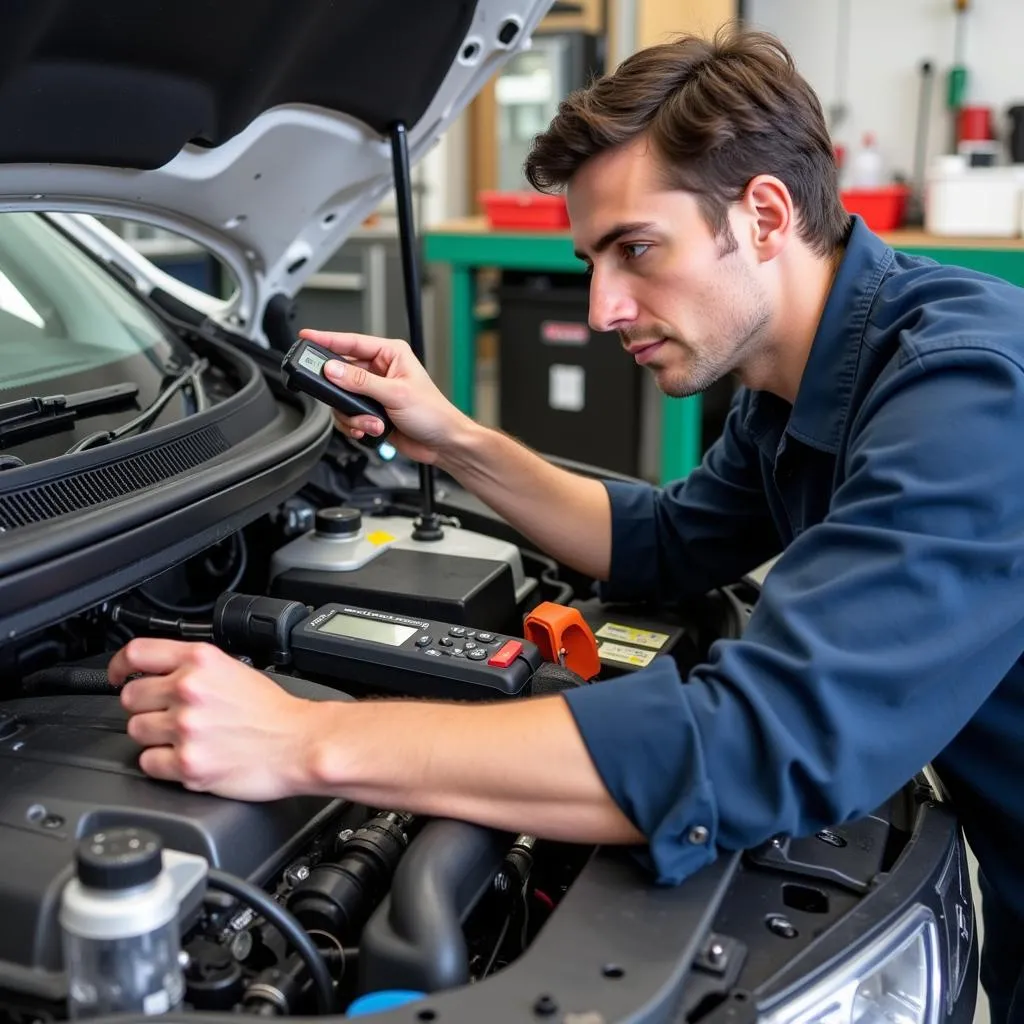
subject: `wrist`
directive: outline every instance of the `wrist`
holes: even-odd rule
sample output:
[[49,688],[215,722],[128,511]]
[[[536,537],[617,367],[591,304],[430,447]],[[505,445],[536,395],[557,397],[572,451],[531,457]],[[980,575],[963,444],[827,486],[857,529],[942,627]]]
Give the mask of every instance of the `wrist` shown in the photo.
[[479,466],[481,453],[493,431],[483,426],[465,414],[460,414],[459,420],[449,434],[444,446],[438,452],[438,463],[441,468],[454,475],[461,469],[472,469]]
[[351,755],[353,744],[341,741],[347,728],[345,716],[351,709],[353,701],[312,701],[304,700],[302,709],[303,721],[297,732],[299,740],[292,766],[291,788],[295,795],[336,795],[338,788],[346,783],[350,773],[345,760]]

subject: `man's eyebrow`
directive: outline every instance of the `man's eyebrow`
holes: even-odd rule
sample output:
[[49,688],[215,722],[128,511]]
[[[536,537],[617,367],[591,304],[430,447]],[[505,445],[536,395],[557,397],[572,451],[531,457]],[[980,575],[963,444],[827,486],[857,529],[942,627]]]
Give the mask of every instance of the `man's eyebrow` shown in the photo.
[[[618,239],[628,234],[649,229],[653,226],[652,222],[631,222],[617,225],[605,233],[593,247],[594,254],[599,254],[603,252]],[[576,249],[574,255],[581,260],[585,261],[589,258],[585,253]]]

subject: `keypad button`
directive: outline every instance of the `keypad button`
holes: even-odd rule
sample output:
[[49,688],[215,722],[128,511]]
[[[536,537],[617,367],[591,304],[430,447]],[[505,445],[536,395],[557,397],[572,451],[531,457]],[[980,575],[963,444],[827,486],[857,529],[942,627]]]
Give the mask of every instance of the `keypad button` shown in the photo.
[[468,638],[473,638],[477,636],[476,631],[467,628],[464,635]]
[[488,652],[481,648],[476,648],[467,652],[466,657],[472,660],[477,661],[487,658]]
[[443,647],[450,647],[455,643],[450,637],[446,636],[442,637],[438,640],[438,644]]
[[468,641],[464,644],[464,648],[467,652],[477,648],[479,645],[474,641]]
[[466,637],[466,631],[464,627],[458,626],[454,626],[449,629],[449,635],[456,637]]
[[416,646],[420,647],[424,647],[430,645],[432,641],[431,635],[423,634],[417,638],[416,642]]
[[480,631],[476,635],[476,639],[481,642],[489,644],[495,641],[496,637],[493,633]]
[[507,668],[512,664],[522,651],[522,643],[514,640],[509,640],[497,651],[489,658],[488,665],[499,668]]

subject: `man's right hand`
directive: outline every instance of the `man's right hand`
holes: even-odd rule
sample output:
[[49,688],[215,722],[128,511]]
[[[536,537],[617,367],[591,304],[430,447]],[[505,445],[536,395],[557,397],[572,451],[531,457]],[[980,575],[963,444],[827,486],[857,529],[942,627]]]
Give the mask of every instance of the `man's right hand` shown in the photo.
[[[340,359],[329,361],[324,370],[326,377],[341,388],[378,400],[384,407],[396,428],[390,439],[402,453],[415,461],[431,464],[436,462],[441,451],[472,422],[441,393],[405,341],[357,334],[303,329],[299,336],[336,354]],[[381,420],[371,416],[349,417],[335,411],[334,416],[339,430],[354,439],[382,432]]]
[[[600,481],[575,475],[553,465],[500,431],[482,428],[445,398],[405,342],[356,334],[303,330],[299,336],[335,353],[340,359],[329,361],[323,370],[328,379],[345,389],[375,399],[383,405],[396,428],[390,439],[403,454],[419,463],[438,464],[463,486],[546,552],[593,578],[607,579],[611,556],[611,514],[608,493]],[[349,417],[334,413],[339,430],[353,438],[381,433],[380,419],[370,416]]]

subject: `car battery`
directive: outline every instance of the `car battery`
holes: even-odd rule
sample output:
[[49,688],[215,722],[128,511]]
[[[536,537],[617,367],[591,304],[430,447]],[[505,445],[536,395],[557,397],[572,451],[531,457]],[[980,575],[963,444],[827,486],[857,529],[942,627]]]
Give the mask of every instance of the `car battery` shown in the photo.
[[314,528],[275,551],[271,557],[270,596],[295,600],[313,606],[341,601],[385,611],[437,619],[497,632],[516,634],[521,624],[521,609],[532,601],[539,582],[525,575],[520,551],[514,544],[448,525],[439,540],[417,541],[413,519],[393,516],[363,516],[358,509],[343,507],[318,510]]
[[698,660],[697,638],[691,624],[685,616],[667,609],[660,609],[653,615],[650,610],[638,607],[608,604],[595,598],[574,603],[592,632],[597,643],[597,654],[601,664],[600,678],[604,679],[637,671],[650,665],[657,656],[668,656],[674,660],[682,673],[688,672]]

